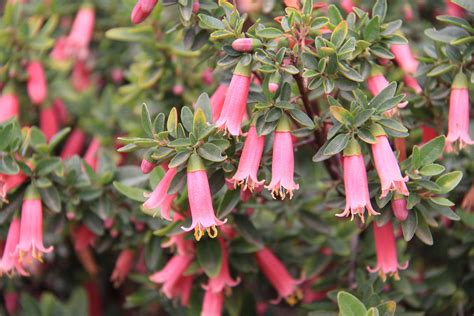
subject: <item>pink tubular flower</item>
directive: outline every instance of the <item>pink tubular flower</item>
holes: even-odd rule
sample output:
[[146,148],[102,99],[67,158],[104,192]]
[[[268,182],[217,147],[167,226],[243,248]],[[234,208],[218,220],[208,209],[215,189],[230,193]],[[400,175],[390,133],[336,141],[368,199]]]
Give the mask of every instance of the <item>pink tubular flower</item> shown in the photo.
[[94,246],[96,238],[96,236],[87,226],[83,225],[81,225],[73,231],[72,236],[74,240],[74,247],[76,251],[81,251],[86,249],[90,246]]
[[285,298],[289,305],[293,305],[303,298],[302,293],[298,286],[302,281],[300,281],[293,279],[283,264],[268,248],[264,247],[256,252],[256,259],[259,267],[262,272],[277,291],[279,296],[271,302],[276,304],[283,298]]
[[387,137],[382,129],[376,136],[376,143],[371,145],[375,166],[381,182],[381,198],[385,197],[390,190],[395,190],[400,194],[407,196],[409,195],[409,193],[405,183],[408,181],[408,177],[402,177],[398,162],[393,152]]
[[14,292],[8,292],[4,294],[4,298],[5,308],[7,312],[8,315],[16,315],[16,313],[18,306],[18,300],[19,296],[18,293]]
[[446,15],[452,16],[460,18],[465,18],[466,13],[465,12],[462,7],[461,7],[454,3],[450,0],[445,0],[446,10]]
[[90,72],[86,65],[83,61],[79,60],[75,62],[72,72],[72,74],[71,78],[74,89],[79,92],[83,92],[84,91],[90,87],[92,83],[90,77]]
[[11,93],[7,93],[9,94],[4,94],[0,96],[0,123],[2,123],[14,117],[18,117],[19,113],[19,103],[18,98],[15,94]]
[[66,53],[67,39],[66,37],[60,37],[56,39],[55,44],[50,54],[50,58],[57,62],[66,61],[69,59],[69,55]]
[[298,190],[299,185],[294,182],[294,159],[293,142],[292,137],[287,119],[281,119],[274,134],[274,138],[272,160],[272,178],[270,184],[265,187],[271,191],[272,196],[274,199],[278,196],[283,200],[288,193],[291,200],[293,196],[293,190]]
[[28,95],[30,99],[33,104],[38,105],[42,103],[46,100],[47,94],[47,87],[46,76],[42,64],[38,61],[32,61],[28,63],[27,70],[28,77],[27,82],[27,89]]
[[18,255],[15,251],[19,241],[20,237],[20,219],[14,218],[10,224],[2,258],[1,257],[0,264],[0,275],[6,274],[11,276],[17,273],[24,276],[29,275],[23,268],[21,264],[18,259]]
[[401,265],[398,264],[396,244],[393,229],[392,223],[390,222],[381,227],[378,227],[376,222],[373,223],[373,229],[376,249],[377,265],[373,268],[367,267],[368,271],[372,273],[378,272],[384,282],[386,279],[386,275],[393,276],[395,280],[399,280],[398,269],[402,270],[407,268],[408,262]]
[[228,84],[220,84],[213,94],[210,98],[210,102],[212,111],[212,116],[213,122],[217,121],[221,113],[228,88]]
[[228,220],[221,221],[215,216],[209,184],[205,167],[200,157],[194,152],[189,159],[187,169],[187,177],[188,197],[192,218],[192,223],[188,228],[182,227],[182,229],[186,231],[195,230],[194,235],[198,242],[202,237],[205,230],[211,238],[217,237],[218,232],[216,227],[223,224]]
[[363,155],[361,153],[360,145],[354,139],[344,151],[343,159],[344,179],[344,183],[346,198],[345,210],[335,216],[342,217],[351,215],[351,220],[353,220],[355,214],[359,215],[363,223],[364,221],[364,214],[366,207],[369,215],[380,215],[373,208],[370,201],[370,197],[368,187],[368,183],[365,164]]
[[57,117],[58,122],[62,124],[67,124],[68,120],[69,120],[69,116],[67,108],[63,101],[60,99],[57,98],[53,100],[53,107]]
[[92,39],[95,21],[95,12],[93,7],[89,6],[82,6],[79,10],[76,16],[70,33],[67,38],[67,41],[65,50],[68,55],[75,57],[82,60],[86,59],[89,53],[89,44]]
[[425,125],[423,125],[421,126],[422,130],[422,144],[426,143],[435,138],[439,135],[438,134],[435,128]]
[[230,274],[229,267],[228,250],[223,239],[219,239],[220,244],[222,252],[222,260],[221,269],[219,273],[216,277],[210,279],[207,285],[203,286],[204,289],[209,290],[214,293],[218,293],[223,291],[224,289],[236,286],[240,283],[240,278],[233,280]]
[[53,106],[49,106],[47,107],[42,107],[40,114],[39,121],[40,119],[40,126],[41,130],[45,136],[46,140],[49,141],[59,130],[59,126]]
[[52,246],[45,248],[43,244],[43,232],[42,203],[39,194],[34,186],[30,185],[25,194],[23,201],[21,213],[20,238],[15,252],[19,257],[20,263],[25,255],[29,255],[41,262],[43,253],[48,253],[54,251]]
[[138,24],[144,21],[151,13],[157,2],[157,0],[138,0],[133,9],[131,15],[131,20],[133,24]]
[[124,249],[120,253],[116,262],[115,267],[113,271],[111,276],[111,280],[116,288],[125,280],[129,273],[132,267],[134,259],[134,252],[129,249]]
[[398,220],[400,221],[404,221],[407,219],[408,215],[407,203],[406,199],[402,196],[397,194],[395,194],[394,198],[391,203],[393,213]]
[[243,13],[253,13],[261,11],[263,5],[263,1],[261,0],[236,0],[237,7],[240,12]]
[[151,172],[156,166],[157,165],[152,162],[151,162],[146,159],[142,159],[141,166],[141,170],[143,174],[147,174]]
[[10,175],[0,174],[0,198],[4,201],[8,193],[18,187],[25,182],[28,177],[25,175],[20,171],[20,172],[14,175]]
[[143,205],[144,209],[152,210],[153,209],[158,209],[153,213],[155,217],[155,215],[159,210],[161,214],[161,217],[167,220],[171,221],[170,213],[171,205],[177,194],[169,195],[167,192],[173,179],[175,176],[177,171],[175,167],[168,169],[158,185],[150,195]]
[[79,155],[81,152],[83,148],[85,143],[86,137],[85,133],[81,130],[77,128],[72,131],[65,144],[62,150],[60,155],[63,160],[71,157],[75,155]]
[[392,44],[390,47],[391,52],[394,54],[396,62],[403,71],[407,74],[414,74],[416,71],[418,66],[418,62],[415,58],[408,44]]
[[95,171],[96,171],[98,162],[98,151],[100,150],[100,146],[101,146],[99,141],[97,138],[93,138],[85,154],[84,155],[84,161]]
[[203,300],[202,308],[200,316],[221,316],[224,303],[224,296],[223,292],[217,292],[219,293],[212,292],[209,288],[205,293]]
[[176,293],[176,287],[179,286],[178,282],[183,273],[187,270],[192,261],[193,257],[187,254],[178,255],[172,257],[168,262],[163,269],[151,275],[149,278],[151,281],[159,284],[163,283],[162,290],[166,297],[171,298],[175,297]]
[[259,181],[257,175],[264,147],[265,136],[258,136],[255,126],[252,125],[250,128],[246,138],[240,159],[237,171],[230,181],[234,183],[234,186],[241,185],[243,186],[243,190],[249,189],[252,193],[254,189],[261,187],[265,180]]
[[219,118],[216,123],[217,127],[223,130],[233,136],[237,136],[241,134],[241,126],[246,109],[248,94],[251,82],[250,78],[251,70],[250,65],[245,66],[241,64],[238,64],[234,71],[223,105],[222,111]]
[[461,72],[455,76],[451,89],[449,112],[448,133],[446,140],[446,148],[448,152],[454,151],[453,143],[459,141],[459,148],[463,148],[466,145],[470,145],[474,143],[471,139],[469,133],[469,92],[467,86],[467,77]]
[[414,93],[420,94],[422,91],[422,89],[415,78],[408,74],[405,74],[404,77],[404,82],[407,87],[411,88],[416,92]]

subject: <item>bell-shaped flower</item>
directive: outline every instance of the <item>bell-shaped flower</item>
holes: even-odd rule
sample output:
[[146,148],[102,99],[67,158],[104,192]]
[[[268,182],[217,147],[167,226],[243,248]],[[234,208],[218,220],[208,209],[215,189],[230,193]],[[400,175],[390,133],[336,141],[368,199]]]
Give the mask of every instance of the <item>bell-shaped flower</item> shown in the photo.
[[216,122],[217,127],[223,130],[233,136],[237,136],[242,134],[241,127],[242,122],[246,113],[248,93],[250,88],[251,80],[251,65],[244,65],[239,63],[235,69],[229,86],[226,95],[221,113],[218,120]]
[[405,270],[408,266],[408,261],[401,266],[398,262],[396,244],[392,224],[390,221],[381,227],[377,226],[377,222],[373,222],[373,230],[376,249],[377,263],[374,268],[367,268],[370,273],[378,272],[384,282],[386,280],[386,276],[393,276],[397,280],[399,280],[398,269]]
[[188,197],[192,218],[192,223],[188,228],[182,227],[183,230],[187,231],[194,230],[194,237],[199,241],[206,231],[211,238],[217,237],[218,232],[216,227],[223,224],[228,220],[220,221],[215,215],[214,209],[212,204],[212,200],[210,188],[205,167],[200,157],[194,152],[189,159],[187,167],[187,179]]

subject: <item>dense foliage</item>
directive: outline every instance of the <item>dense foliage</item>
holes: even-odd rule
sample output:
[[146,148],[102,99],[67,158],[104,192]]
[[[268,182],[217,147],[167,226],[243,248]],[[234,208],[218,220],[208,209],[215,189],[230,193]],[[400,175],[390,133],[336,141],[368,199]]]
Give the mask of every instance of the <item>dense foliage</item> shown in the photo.
[[119,1],[9,0],[1,7],[0,34],[0,242],[3,248],[0,265],[1,314],[42,315],[334,315],[470,315],[474,310],[474,171],[469,109],[474,97],[474,6],[472,0],[434,1],[388,1],[236,0],[129,0]]

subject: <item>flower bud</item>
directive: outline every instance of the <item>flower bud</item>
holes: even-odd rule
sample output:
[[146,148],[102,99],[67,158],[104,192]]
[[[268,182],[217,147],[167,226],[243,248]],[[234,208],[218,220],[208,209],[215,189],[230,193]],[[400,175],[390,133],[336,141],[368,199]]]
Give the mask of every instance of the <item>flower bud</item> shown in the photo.
[[236,51],[241,52],[249,52],[253,51],[253,49],[262,47],[262,44],[260,40],[251,38],[240,38],[235,40],[234,40],[232,44],[232,48]]

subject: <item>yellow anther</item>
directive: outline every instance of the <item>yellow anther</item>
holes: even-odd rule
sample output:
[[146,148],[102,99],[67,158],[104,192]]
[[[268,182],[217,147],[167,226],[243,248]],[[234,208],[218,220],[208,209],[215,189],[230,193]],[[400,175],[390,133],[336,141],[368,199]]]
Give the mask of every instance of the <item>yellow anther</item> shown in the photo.
[[210,238],[214,238],[217,237],[218,233],[218,231],[215,225],[212,226],[208,228],[207,227],[207,232]]
[[203,232],[200,226],[199,225],[195,227],[194,235],[196,240],[199,241],[202,237],[204,233]]

